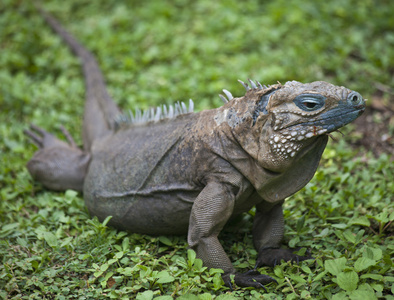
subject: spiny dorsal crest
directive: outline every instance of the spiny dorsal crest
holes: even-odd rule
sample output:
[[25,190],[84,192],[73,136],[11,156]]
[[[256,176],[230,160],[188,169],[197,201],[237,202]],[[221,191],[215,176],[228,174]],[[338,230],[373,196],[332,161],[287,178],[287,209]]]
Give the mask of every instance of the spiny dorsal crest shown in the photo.
[[[124,125],[131,125],[142,124],[150,122],[156,122],[163,119],[168,119],[173,118],[179,115],[194,112],[194,103],[190,98],[189,103],[189,109],[184,102],[178,102],[173,105],[162,105],[155,108],[147,109],[143,111],[137,108],[134,113],[130,110],[126,113],[119,115],[114,122],[115,129],[118,129]],[[256,91],[265,90],[269,90],[274,86],[268,85],[269,86],[263,85],[260,82],[249,79],[248,78],[249,84],[246,83],[240,80],[238,80],[247,91],[258,90]],[[221,94],[219,96],[225,104],[226,103],[234,99],[233,95],[227,89],[222,89],[225,96]]]
[[194,102],[189,98],[189,107],[183,102],[177,102],[173,105],[163,105],[153,108],[147,109],[143,111],[137,108],[134,113],[130,110],[126,113],[118,116],[115,121],[115,129],[119,129],[122,125],[139,124],[143,124],[151,121],[155,122],[159,121],[163,119],[170,119],[182,114],[185,114],[194,112]]
[[[272,86],[271,85],[265,86],[267,85],[263,85],[258,81],[254,81],[248,78],[249,84],[244,82],[240,80],[237,81],[245,88],[246,92],[253,90],[268,90],[272,88]],[[228,90],[224,89],[223,88],[223,93],[226,95],[219,94],[219,96],[224,103],[228,103],[230,101],[234,98],[233,96]],[[279,85],[282,85],[279,83],[278,81]],[[249,85],[250,83],[250,87]]]

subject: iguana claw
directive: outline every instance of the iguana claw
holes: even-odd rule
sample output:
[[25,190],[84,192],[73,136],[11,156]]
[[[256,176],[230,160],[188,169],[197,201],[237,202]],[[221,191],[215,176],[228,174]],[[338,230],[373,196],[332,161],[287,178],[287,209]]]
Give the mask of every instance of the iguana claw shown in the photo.
[[268,248],[259,250],[259,254],[256,262],[255,269],[260,266],[264,266],[275,267],[280,260],[296,262],[297,264],[301,261],[308,260],[313,258],[308,251],[306,256],[302,256],[292,253],[300,249],[292,249]]
[[[242,274],[240,273],[236,273],[234,277],[234,281],[237,286],[242,287],[248,287],[261,288],[265,290],[267,293],[267,291],[264,285],[273,282],[278,283],[275,279],[267,275],[262,274],[259,272],[255,270],[251,270],[247,272]],[[229,274],[224,274],[222,277],[224,281],[226,286],[230,287],[232,290],[232,286],[230,276],[231,274],[227,273]]]
[[60,129],[67,140],[68,144],[60,140],[50,133],[39,127],[33,124],[30,125],[30,130],[24,130],[24,134],[25,134],[31,139],[33,143],[37,145],[40,149],[52,147],[56,146],[61,147],[65,147],[78,148],[75,142],[68,131],[62,126],[60,126]]

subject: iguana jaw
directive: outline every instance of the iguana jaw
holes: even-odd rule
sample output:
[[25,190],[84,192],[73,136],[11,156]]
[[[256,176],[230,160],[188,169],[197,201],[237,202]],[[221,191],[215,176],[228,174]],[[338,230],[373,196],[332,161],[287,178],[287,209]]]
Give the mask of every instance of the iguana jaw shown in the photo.
[[355,111],[352,111],[337,115],[328,115],[324,117],[317,120],[295,124],[288,127],[281,131],[285,134],[288,132],[297,132],[296,139],[300,141],[316,136],[330,133],[337,130],[342,127],[351,122],[360,116],[364,112],[365,108],[364,106],[363,108]]
[[[259,155],[259,162],[263,167],[271,172],[280,173],[287,170],[288,166],[297,161],[307,153],[321,144],[325,140],[327,140],[327,134],[313,135],[311,137],[307,138],[301,135],[297,136],[285,135],[278,135],[274,134],[270,136],[268,141],[269,145],[269,150]],[[299,132],[303,134],[303,131]]]

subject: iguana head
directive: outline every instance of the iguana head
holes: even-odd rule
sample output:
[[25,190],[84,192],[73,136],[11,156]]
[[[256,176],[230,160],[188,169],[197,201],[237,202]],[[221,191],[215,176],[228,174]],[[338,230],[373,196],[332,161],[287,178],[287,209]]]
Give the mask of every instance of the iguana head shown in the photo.
[[354,120],[363,113],[365,106],[365,101],[360,94],[344,87],[336,86],[326,82],[320,81],[304,84],[293,80],[283,85],[279,84],[263,88],[260,84],[252,84],[251,87],[243,83],[247,91],[244,97],[234,99],[235,106],[237,111],[236,115],[247,123],[252,122],[246,129],[244,124],[235,129],[240,136],[239,142],[264,168],[276,172],[284,171],[291,162],[317,144],[326,141],[328,133],[335,131]]

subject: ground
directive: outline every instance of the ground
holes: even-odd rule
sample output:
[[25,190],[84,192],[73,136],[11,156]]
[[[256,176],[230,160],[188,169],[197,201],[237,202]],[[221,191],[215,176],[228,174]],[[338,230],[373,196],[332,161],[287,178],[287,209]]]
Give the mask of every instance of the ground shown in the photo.
[[374,94],[371,99],[369,99],[367,108],[363,115],[354,122],[357,139],[352,143],[354,147],[362,146],[366,149],[373,152],[376,157],[384,153],[393,155],[394,151],[394,94],[393,90],[389,90],[390,94],[385,100],[382,96],[381,92]]

